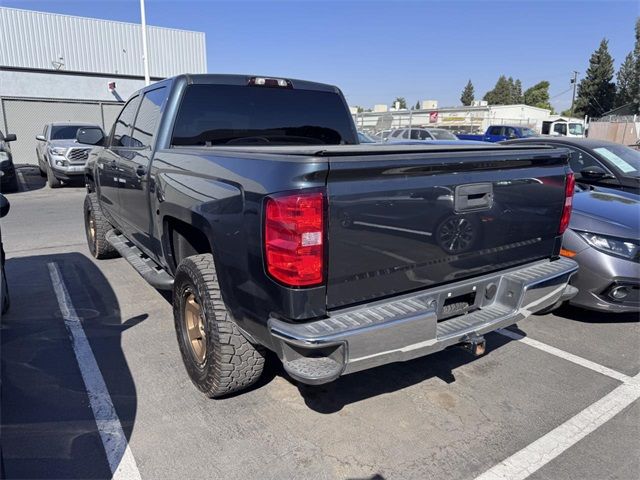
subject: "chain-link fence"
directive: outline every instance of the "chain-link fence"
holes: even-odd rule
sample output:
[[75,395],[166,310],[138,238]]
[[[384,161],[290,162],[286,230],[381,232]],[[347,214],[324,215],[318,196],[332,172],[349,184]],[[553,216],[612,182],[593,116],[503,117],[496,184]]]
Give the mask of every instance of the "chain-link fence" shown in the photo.
[[15,164],[36,164],[36,135],[42,134],[45,124],[56,122],[87,122],[97,124],[107,131],[111,127],[122,107],[122,103],[81,100],[72,100],[31,98],[0,97],[1,130],[5,133],[12,133],[17,135],[17,141],[10,143]]

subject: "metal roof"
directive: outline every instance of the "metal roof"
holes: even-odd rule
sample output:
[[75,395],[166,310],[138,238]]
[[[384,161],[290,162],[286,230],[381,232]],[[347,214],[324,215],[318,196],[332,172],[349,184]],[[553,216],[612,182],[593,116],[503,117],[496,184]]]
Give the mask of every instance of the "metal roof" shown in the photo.
[[[29,69],[60,70],[68,71],[143,76],[141,25],[136,24],[0,7],[0,66]],[[183,73],[206,73],[205,33],[201,32],[147,26],[150,77],[168,77]]]

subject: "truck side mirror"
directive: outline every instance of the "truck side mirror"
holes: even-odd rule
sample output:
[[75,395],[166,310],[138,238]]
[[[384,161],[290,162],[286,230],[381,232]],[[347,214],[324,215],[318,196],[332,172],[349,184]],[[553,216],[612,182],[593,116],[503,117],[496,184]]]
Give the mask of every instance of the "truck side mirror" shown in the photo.
[[8,134],[4,136],[4,142],[10,142],[15,141],[17,140],[17,136],[14,134]]
[[598,180],[606,178],[612,178],[602,167],[596,165],[592,165],[584,168],[579,172],[582,178],[588,180]]
[[102,129],[98,127],[82,127],[77,130],[76,136],[76,141],[79,143],[97,146],[100,146],[104,144],[105,137],[104,133]]
[[46,141],[45,137],[43,137],[45,136],[40,134],[40,135],[35,136],[36,140],[41,141]]
[[6,198],[4,195],[0,194],[0,218],[6,216],[8,213],[10,209],[10,203]]

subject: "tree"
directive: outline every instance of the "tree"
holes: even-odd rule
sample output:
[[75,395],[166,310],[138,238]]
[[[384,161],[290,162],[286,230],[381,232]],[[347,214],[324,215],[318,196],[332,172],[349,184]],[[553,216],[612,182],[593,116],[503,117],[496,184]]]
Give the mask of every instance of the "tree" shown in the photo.
[[421,109],[420,101],[417,101],[415,106],[414,109],[417,110]]
[[493,89],[487,92],[483,98],[483,100],[487,101],[490,105],[502,105],[510,103],[511,95],[511,86],[509,82],[505,76],[501,75],[495,85]]
[[463,105],[468,106],[470,106],[474,100],[475,99],[474,94],[474,88],[472,83],[470,79],[469,78],[468,82],[464,88],[461,95],[460,99]]
[[634,62],[634,73],[630,87],[630,92],[635,104],[636,112],[640,113],[640,17],[636,20],[635,33]]
[[523,103],[522,82],[518,79],[516,79],[514,85],[512,99],[515,104]]
[[635,72],[635,66],[633,54],[629,53],[620,67],[617,74],[617,80],[615,101],[614,104],[616,108],[627,104],[633,101],[633,82],[638,80],[634,78]]
[[581,115],[587,115],[591,117],[597,117],[610,110],[613,106],[615,98],[615,85],[613,81],[614,70],[613,61],[608,49],[608,41],[603,39],[598,48],[591,56],[586,74],[579,84],[578,89],[575,112]]
[[547,81],[541,81],[528,89],[524,92],[523,97],[524,104],[553,111],[553,108],[549,101],[549,89],[550,83]]
[[394,108],[397,101],[399,104],[399,108],[402,109],[406,109],[407,107],[406,101],[404,97],[396,97],[396,98],[393,103],[394,106]]

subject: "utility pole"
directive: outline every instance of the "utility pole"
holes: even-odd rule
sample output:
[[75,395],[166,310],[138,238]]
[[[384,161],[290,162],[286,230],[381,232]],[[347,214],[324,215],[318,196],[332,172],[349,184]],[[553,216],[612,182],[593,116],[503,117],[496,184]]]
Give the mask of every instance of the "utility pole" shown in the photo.
[[147,41],[146,28],[145,0],[140,0],[141,22],[142,35],[143,57],[145,84],[147,87],[150,83],[148,59]]
[[571,107],[570,112],[570,117],[573,117],[574,106],[575,100],[576,91],[577,79],[578,72],[577,71],[573,71],[573,78],[571,81],[573,84],[573,91]]

